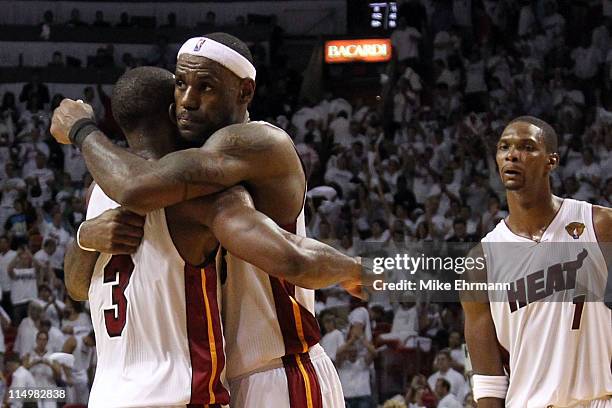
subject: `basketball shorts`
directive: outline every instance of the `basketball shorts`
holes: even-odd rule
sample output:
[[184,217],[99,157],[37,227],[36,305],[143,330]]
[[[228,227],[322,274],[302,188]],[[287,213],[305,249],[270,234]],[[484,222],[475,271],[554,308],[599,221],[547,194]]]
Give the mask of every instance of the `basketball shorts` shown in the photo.
[[573,407],[571,408],[612,408],[612,396],[610,397],[591,401],[580,404]]
[[308,353],[286,356],[282,359],[282,367],[273,368],[244,376],[230,382],[231,408],[262,408],[266,407],[283,408],[344,408],[345,404],[341,385],[335,366],[318,343]]

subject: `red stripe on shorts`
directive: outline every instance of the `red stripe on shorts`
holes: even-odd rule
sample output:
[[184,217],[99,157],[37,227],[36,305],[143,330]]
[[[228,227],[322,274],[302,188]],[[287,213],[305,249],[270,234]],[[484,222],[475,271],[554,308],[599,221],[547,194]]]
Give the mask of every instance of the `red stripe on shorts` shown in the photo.
[[287,379],[290,404],[290,408],[322,408],[323,406],[321,390],[317,374],[308,353],[302,353],[294,355],[287,355],[282,358]]

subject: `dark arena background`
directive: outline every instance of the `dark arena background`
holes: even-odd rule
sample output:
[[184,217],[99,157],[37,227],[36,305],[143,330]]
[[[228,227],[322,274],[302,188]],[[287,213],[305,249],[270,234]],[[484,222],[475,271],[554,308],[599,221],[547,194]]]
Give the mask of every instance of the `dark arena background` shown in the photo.
[[[55,143],[49,131],[52,114],[63,98],[81,99],[93,107],[98,126],[118,144],[126,143],[113,117],[109,100],[114,83],[125,71],[148,64],[174,71],[178,49],[187,38],[223,30],[248,43],[257,69],[257,90],[249,110],[251,120],[265,120],[285,130],[294,141],[309,177],[306,205],[307,235],[355,257],[376,245],[399,248],[417,242],[476,242],[507,215],[504,188],[499,179],[494,157],[497,139],[510,119],[527,113],[552,123],[560,138],[561,168],[552,175],[553,193],[610,207],[612,195],[612,0],[407,0],[394,2],[356,0],[202,1],[110,1],[0,0],[0,286],[2,290],[0,345],[1,366],[0,391],[5,406],[22,407],[8,398],[14,370],[20,365],[33,372],[37,387],[90,388],[96,366],[94,352],[85,366],[64,367],[59,373],[43,374],[31,363],[39,331],[47,333],[47,352],[66,352],[66,343],[89,336],[92,327],[88,303],[70,300],[63,281],[63,256],[85,215],[85,192],[92,181],[78,148]],[[472,397],[463,334],[463,314],[459,303],[416,301],[392,302],[380,295],[359,303],[338,286],[316,291],[316,313],[323,335],[321,344],[337,367],[348,407],[436,407],[442,398],[435,381],[445,377],[457,404],[442,407],[477,407]],[[355,344],[357,360],[336,354],[345,347],[348,326],[355,323],[365,326],[363,337]],[[39,407],[85,407],[88,401],[76,390],[68,400],[40,403]],[[31,277],[17,277],[15,268],[34,268]]]

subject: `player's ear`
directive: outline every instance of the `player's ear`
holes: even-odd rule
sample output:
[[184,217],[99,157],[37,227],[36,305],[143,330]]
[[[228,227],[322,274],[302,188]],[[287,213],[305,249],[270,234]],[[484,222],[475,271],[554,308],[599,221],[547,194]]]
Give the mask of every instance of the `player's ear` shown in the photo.
[[239,102],[241,104],[249,104],[251,101],[253,99],[256,85],[254,80],[247,78],[242,80],[240,85]]
[[177,125],[176,116],[176,107],[175,103],[171,103],[173,104],[170,104],[168,112],[169,116],[170,119],[173,124]]
[[550,154],[549,155],[549,161],[548,165],[551,171],[557,168],[559,164],[560,158],[558,153],[552,153]]

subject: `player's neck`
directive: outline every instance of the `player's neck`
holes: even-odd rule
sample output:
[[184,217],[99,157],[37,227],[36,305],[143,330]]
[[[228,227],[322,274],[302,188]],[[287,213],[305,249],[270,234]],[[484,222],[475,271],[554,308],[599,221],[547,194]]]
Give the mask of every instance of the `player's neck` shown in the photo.
[[563,200],[553,195],[550,189],[550,184],[544,187],[536,189],[532,189],[530,193],[523,191],[507,191],[507,198],[509,213],[506,222],[509,228],[516,234],[534,239],[539,239],[548,226],[552,221],[557,213]]
[[[147,129],[140,129],[126,135],[130,147],[134,152],[136,154],[147,159],[159,159],[167,154],[176,150],[174,140],[170,135],[172,131],[168,130],[167,132],[159,131],[160,130],[151,131]],[[157,137],[152,137],[151,135],[155,135]]]

